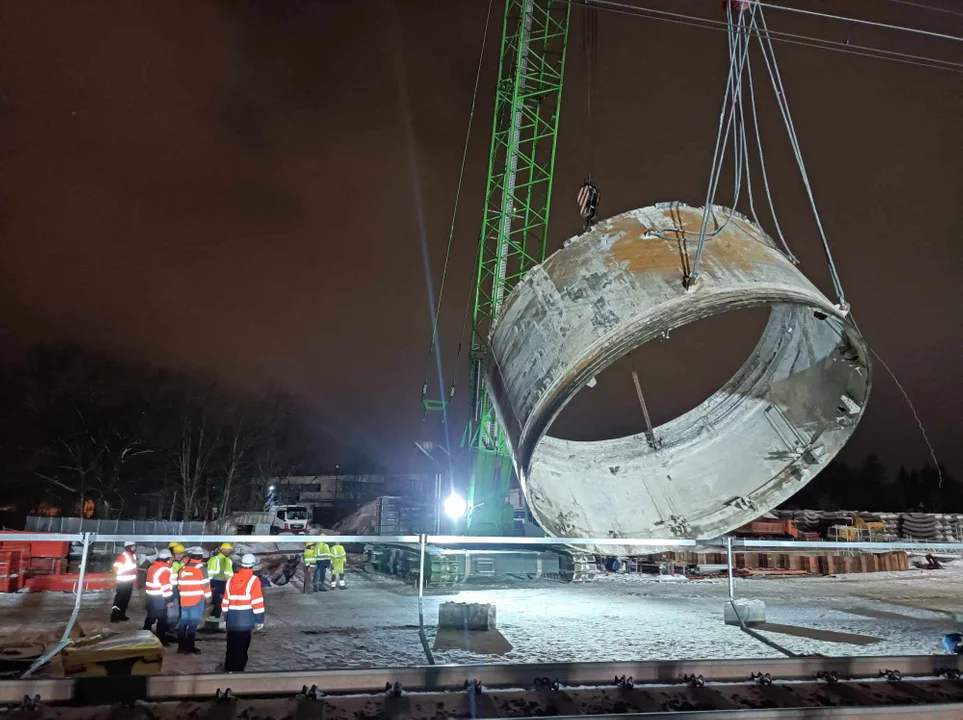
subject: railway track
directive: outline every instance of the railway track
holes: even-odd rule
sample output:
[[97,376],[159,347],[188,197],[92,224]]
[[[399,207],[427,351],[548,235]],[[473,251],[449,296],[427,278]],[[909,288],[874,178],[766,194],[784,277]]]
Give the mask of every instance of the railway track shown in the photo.
[[93,718],[169,720],[189,719],[299,720],[341,718],[356,720],[536,717],[660,717],[819,718],[844,717],[957,719],[963,717],[963,661],[953,656],[908,656],[875,658],[786,658],[710,661],[453,666],[264,673],[49,679],[0,682],[0,704],[7,705],[2,717],[71,720]]

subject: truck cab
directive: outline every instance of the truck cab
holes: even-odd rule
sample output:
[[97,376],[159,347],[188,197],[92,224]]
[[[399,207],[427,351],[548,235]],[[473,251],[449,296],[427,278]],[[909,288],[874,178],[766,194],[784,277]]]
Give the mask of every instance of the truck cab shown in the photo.
[[309,519],[309,512],[307,507],[299,505],[280,505],[271,508],[273,515],[271,519],[271,534],[278,534],[282,532],[305,533]]

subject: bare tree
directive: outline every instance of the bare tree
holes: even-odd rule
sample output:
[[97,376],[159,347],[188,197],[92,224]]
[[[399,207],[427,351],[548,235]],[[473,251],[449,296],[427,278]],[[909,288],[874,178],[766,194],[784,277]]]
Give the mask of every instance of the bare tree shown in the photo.
[[237,419],[229,426],[221,454],[221,466],[222,470],[218,508],[218,517],[223,517],[230,512],[234,491],[247,474],[252,465],[252,451],[257,439],[257,432],[246,419],[250,416],[243,408],[237,414]]
[[212,421],[210,409],[205,407],[202,402],[198,408],[187,407],[182,415],[179,430],[174,445],[171,449],[183,510],[183,519],[188,520],[192,519],[200,501],[207,498],[204,492],[208,476],[208,470],[220,439],[221,429],[219,423]]

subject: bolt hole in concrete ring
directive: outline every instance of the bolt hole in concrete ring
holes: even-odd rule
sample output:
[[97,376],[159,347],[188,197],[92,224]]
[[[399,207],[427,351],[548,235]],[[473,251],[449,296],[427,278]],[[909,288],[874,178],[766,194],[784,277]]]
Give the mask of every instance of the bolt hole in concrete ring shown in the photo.
[[[737,528],[779,504],[808,483],[845,444],[864,412],[872,380],[868,347],[850,320],[783,255],[764,231],[745,217],[719,206],[713,207],[698,285],[686,292],[682,281],[694,259],[703,210],[678,203],[665,203],[624,213],[597,224],[529,271],[505,301],[492,333],[486,375],[499,419],[507,432],[517,472],[533,515],[549,534],[561,537],[712,538]],[[716,315],[753,307],[769,307],[769,319],[752,353],[731,379],[697,407],[647,432],[603,440],[575,441],[549,436],[548,431],[563,407],[597,375],[632,350],[679,327]]]

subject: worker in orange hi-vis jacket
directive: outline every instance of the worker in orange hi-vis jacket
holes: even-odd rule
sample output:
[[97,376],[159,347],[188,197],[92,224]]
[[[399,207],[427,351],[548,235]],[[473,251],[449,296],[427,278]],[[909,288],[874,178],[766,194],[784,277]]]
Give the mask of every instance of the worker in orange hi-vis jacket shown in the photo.
[[191,654],[201,653],[195,645],[196,630],[201,621],[206,601],[210,601],[212,596],[210,582],[203,563],[204,551],[201,547],[193,547],[188,551],[189,561],[180,571],[177,580],[181,609],[177,638],[178,642],[178,653]]
[[253,568],[256,563],[256,557],[249,553],[242,556],[240,568],[229,581],[222,602],[222,622],[226,625],[227,633],[226,653],[224,667],[225,672],[243,671],[246,666],[253,631],[263,629],[265,612],[261,583],[260,579],[253,574]]
[[118,555],[113,565],[116,581],[116,590],[110,620],[113,623],[130,620],[126,612],[137,576],[136,545],[133,541],[125,541],[124,546],[124,551]]
[[153,630],[156,622],[156,629],[155,633],[165,647],[171,643],[168,634],[168,611],[173,605],[173,587],[171,573],[172,553],[168,550],[162,550],[158,553],[155,561],[148,570],[146,578],[147,614],[144,625],[144,630]]

